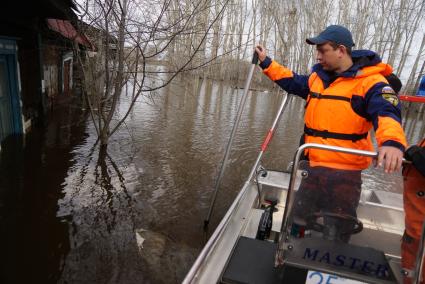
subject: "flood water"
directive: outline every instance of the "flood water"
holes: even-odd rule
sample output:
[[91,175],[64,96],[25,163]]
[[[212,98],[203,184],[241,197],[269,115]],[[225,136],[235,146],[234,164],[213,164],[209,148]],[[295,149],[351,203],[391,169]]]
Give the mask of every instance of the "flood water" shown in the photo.
[[[11,138],[3,144],[0,161],[0,224],[1,268],[0,283],[180,283],[204,244],[203,222],[207,214],[216,180],[243,90],[224,83],[192,78],[180,77],[172,84],[149,97],[141,98],[130,115],[125,126],[111,138],[107,155],[99,154],[94,127],[79,102],[57,108],[46,126],[34,129],[24,137]],[[222,183],[210,225],[211,230],[217,225],[248,175],[263,139],[271,125],[282,98],[277,91],[265,92],[250,92]],[[263,159],[263,165],[269,169],[285,170],[298,145],[303,123],[303,100],[292,98],[282,118],[277,131]],[[382,174],[375,178],[366,173],[365,187],[371,187],[385,179]],[[131,98],[123,96],[120,105],[121,115]],[[417,142],[421,133],[413,132],[409,142]],[[415,127],[422,128],[420,123]]]

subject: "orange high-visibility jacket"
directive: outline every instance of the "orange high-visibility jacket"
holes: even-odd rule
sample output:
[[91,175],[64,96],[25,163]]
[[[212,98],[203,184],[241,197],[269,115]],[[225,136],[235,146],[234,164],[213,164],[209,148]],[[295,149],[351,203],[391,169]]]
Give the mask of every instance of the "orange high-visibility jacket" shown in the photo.
[[[422,228],[425,217],[425,175],[419,171],[414,164],[415,163],[404,166],[403,171],[404,185],[403,198],[405,213],[405,225],[406,233],[410,236],[415,239],[420,239],[422,231]],[[423,148],[422,156],[425,151],[425,138],[418,146]],[[421,160],[420,163],[424,163]]]
[[[314,66],[311,74],[307,76],[297,74],[273,61],[268,56],[260,65],[267,76],[289,93],[297,95],[306,100],[305,121],[305,143],[316,143],[365,150],[374,150],[370,137],[369,130],[374,126],[378,146],[393,146],[405,151],[406,141],[401,124],[401,106],[397,95],[389,85],[384,76],[391,74],[392,70],[391,66],[382,63],[378,55],[371,51],[361,50],[352,52],[353,65],[350,69],[340,74],[331,73],[324,70],[320,64]],[[306,153],[312,165],[319,165],[341,169],[358,170],[368,168],[371,159],[347,154],[314,149],[309,149]]]

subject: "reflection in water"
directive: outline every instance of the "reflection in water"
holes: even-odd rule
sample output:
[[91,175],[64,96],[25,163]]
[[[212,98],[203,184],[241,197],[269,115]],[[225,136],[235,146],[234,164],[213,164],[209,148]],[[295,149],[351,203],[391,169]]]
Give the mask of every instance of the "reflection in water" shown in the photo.
[[[24,183],[19,192],[14,192],[12,196],[21,198],[26,205],[33,202],[27,199],[34,196],[34,188],[46,188],[47,196],[42,195],[36,207],[14,209],[21,217],[18,228],[10,221],[0,228],[11,236],[26,235],[13,242],[15,249],[23,242],[29,248],[26,229],[33,233],[41,227],[50,244],[30,236],[30,243],[41,243],[40,250],[30,249],[30,260],[37,262],[47,252],[53,255],[51,264],[36,273],[42,283],[177,283],[181,281],[203,244],[202,225],[208,209],[214,185],[231,131],[243,90],[232,88],[228,85],[207,80],[181,77],[154,96],[140,98],[125,124],[111,139],[107,153],[99,153],[94,127],[89,121],[81,128],[70,122],[77,117],[74,113],[67,113],[67,120],[59,120],[60,127],[48,127],[45,137],[37,145],[32,141],[26,142],[31,158],[27,162],[34,171],[25,173],[18,162],[13,172],[21,172],[14,184]],[[282,97],[277,91],[265,92],[250,92],[232,150],[210,225],[211,230],[218,223],[242,185],[258,153],[260,145],[272,123]],[[298,145],[303,123],[303,100],[291,98],[268,150],[263,157],[263,164],[270,169],[286,169]],[[381,174],[374,178],[366,172],[364,187],[372,188],[385,178]],[[123,94],[119,107],[121,117],[132,98]],[[15,220],[3,210],[5,200],[12,204],[11,199],[1,198],[0,203],[0,217]],[[9,265],[18,267],[29,263],[16,260]],[[28,224],[36,224],[36,228],[28,228]],[[2,158],[2,171],[6,164]],[[87,136],[81,138],[83,131]]]
[[56,218],[57,202],[61,195],[61,185],[65,177],[67,169],[72,165],[72,154],[69,150],[83,139],[84,130],[81,126],[86,120],[85,115],[80,113],[78,104],[72,103],[67,107],[58,109],[51,117],[49,123],[43,131],[39,131],[36,127],[24,137],[11,137],[2,144],[2,150],[0,154],[0,239],[1,263],[0,283],[56,283],[60,277],[63,264],[63,257],[69,252],[68,229],[66,223]]
[[[69,168],[63,187],[63,196],[59,201],[57,216],[69,222],[70,251],[65,258],[61,282],[81,283],[92,282],[133,283],[177,283],[181,281],[203,244],[202,224],[209,205],[214,183],[242,94],[241,90],[207,80],[190,80],[183,79],[169,86],[151,100],[139,102],[133,110],[125,127],[112,137],[107,156],[98,153],[93,127],[89,122],[86,131],[89,135],[84,142],[73,150],[73,166]],[[239,189],[255,158],[256,154],[277,109],[281,96],[270,93],[251,93],[235,140],[234,147],[218,201],[216,212],[211,227],[220,219]],[[289,121],[293,126],[291,131],[277,133],[271,148],[275,149],[283,142],[295,149],[301,127],[301,103],[295,99],[284,116],[282,125]],[[274,158],[274,167],[285,167],[291,156],[281,151]],[[130,100],[123,95],[120,106],[122,113]]]
[[118,158],[115,162],[107,153],[98,150],[96,145],[87,147],[95,142],[89,138],[83,146],[78,147],[74,150],[75,158],[75,164],[70,169],[64,185],[64,196],[59,202],[59,209],[56,216],[72,221],[69,223],[70,241],[70,251],[65,260],[61,282],[82,283],[119,283],[123,281],[127,283],[135,283],[142,280],[141,265],[136,248],[135,224],[137,224],[136,208],[139,204],[131,197],[135,194],[134,168],[122,167]]

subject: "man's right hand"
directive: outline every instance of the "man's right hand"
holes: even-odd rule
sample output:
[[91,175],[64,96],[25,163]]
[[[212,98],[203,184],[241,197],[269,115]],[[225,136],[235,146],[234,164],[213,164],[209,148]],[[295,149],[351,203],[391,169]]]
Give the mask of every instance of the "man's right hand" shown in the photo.
[[259,60],[261,61],[259,62],[263,62],[267,56],[266,52],[264,47],[260,45],[257,45],[255,48],[255,52],[257,52]]
[[378,151],[378,153],[377,166],[382,167],[384,167],[385,172],[388,173],[392,173],[396,171],[399,171],[402,165],[403,153],[399,148],[391,146],[381,146]]

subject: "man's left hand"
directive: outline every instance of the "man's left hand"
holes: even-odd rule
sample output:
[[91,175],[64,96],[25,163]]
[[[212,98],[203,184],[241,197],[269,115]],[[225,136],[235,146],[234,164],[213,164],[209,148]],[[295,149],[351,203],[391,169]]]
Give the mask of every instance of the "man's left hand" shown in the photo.
[[391,146],[383,146],[379,148],[378,153],[377,166],[381,167],[383,166],[386,173],[392,173],[396,171],[400,170],[402,163],[403,156],[403,152],[399,149],[395,147]]

